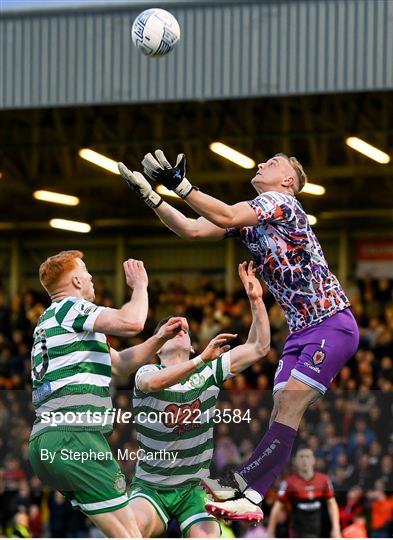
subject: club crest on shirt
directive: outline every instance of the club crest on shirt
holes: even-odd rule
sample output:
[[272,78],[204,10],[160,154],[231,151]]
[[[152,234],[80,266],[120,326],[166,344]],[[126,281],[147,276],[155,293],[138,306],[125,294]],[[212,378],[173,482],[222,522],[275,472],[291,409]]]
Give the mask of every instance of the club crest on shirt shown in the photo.
[[117,473],[117,474],[114,481],[114,486],[116,490],[120,493],[123,493],[126,488],[126,484],[125,477],[122,473]]
[[188,380],[189,385],[194,388],[199,388],[203,386],[205,382],[205,378],[204,376],[199,374],[200,373],[193,373]]
[[320,350],[316,350],[318,351],[315,351],[312,357],[312,362],[313,360],[314,365],[318,365],[322,363],[324,360],[326,356],[326,353]]

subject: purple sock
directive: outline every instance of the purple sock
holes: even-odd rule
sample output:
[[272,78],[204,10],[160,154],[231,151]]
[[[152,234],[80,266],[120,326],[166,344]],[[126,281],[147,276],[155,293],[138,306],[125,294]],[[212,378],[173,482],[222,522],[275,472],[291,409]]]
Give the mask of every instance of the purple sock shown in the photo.
[[276,479],[289,460],[291,454],[293,443],[297,433],[295,429],[280,423],[274,421],[260,442],[250,458],[242,468],[237,471],[245,481],[248,487],[252,488],[264,496]]

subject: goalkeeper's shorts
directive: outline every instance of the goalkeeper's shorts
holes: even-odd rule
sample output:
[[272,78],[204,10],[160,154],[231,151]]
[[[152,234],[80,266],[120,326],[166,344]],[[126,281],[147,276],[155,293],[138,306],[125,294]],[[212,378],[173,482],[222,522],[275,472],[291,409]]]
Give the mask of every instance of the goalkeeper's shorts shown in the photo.
[[42,482],[59,491],[77,509],[88,515],[97,514],[113,511],[128,505],[129,499],[126,490],[125,478],[103,434],[99,432],[51,430],[37,436],[29,442],[29,458],[35,473]]
[[153,506],[164,525],[166,530],[170,520],[174,518],[177,520],[183,537],[186,536],[187,532],[192,525],[202,521],[216,521],[218,520],[208,513],[205,508],[207,497],[206,493],[202,487],[197,484],[171,489],[161,489],[153,484],[151,487],[145,482],[134,478],[131,484],[130,501],[136,500],[141,498],[147,501]]

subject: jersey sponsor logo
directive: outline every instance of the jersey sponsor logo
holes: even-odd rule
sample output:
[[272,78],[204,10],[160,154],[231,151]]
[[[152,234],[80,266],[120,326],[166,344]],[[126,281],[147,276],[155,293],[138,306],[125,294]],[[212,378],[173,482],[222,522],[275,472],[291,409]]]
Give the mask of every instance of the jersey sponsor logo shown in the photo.
[[313,360],[314,365],[319,365],[324,361],[326,357],[326,353],[321,350],[316,350],[318,351],[315,351],[312,357],[312,362]]
[[79,302],[72,307],[80,314],[86,316],[90,313],[96,310],[97,308],[98,307],[93,304],[89,303],[83,303],[85,302],[79,303]]
[[307,511],[312,511],[319,510],[321,507],[321,502],[319,501],[314,501],[312,502],[299,502],[297,505],[297,506],[300,510]]
[[123,474],[119,472],[116,476],[114,482],[114,488],[120,493],[124,493],[124,492],[126,488],[126,482],[124,474]]
[[174,428],[173,433],[181,435],[188,431],[199,428],[201,424],[200,418],[201,414],[201,401],[198,399],[190,404],[179,405],[175,403],[169,404],[164,411],[164,425],[169,428]]

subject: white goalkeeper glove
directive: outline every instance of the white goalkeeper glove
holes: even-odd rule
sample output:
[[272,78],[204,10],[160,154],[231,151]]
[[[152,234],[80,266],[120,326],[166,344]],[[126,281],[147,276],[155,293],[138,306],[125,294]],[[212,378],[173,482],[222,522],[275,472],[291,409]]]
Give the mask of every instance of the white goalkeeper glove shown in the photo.
[[118,169],[121,175],[125,180],[128,186],[137,193],[142,200],[151,208],[156,208],[162,203],[162,199],[152,188],[150,184],[140,172],[136,171],[130,171],[123,163],[119,162],[118,164]]
[[184,154],[179,154],[177,157],[176,166],[172,167],[161,150],[155,150],[155,157],[150,153],[146,154],[142,162],[146,175],[153,180],[163,185],[168,189],[172,190],[183,199],[187,197],[192,190],[197,188],[191,184],[185,176],[185,171],[186,159]]

